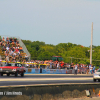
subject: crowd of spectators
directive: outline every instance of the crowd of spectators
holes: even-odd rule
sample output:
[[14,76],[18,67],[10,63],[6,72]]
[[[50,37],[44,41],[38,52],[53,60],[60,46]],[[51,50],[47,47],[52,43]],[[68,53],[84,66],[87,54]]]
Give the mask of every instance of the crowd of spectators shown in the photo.
[[77,64],[71,63],[73,64],[65,63],[62,61],[61,62],[50,60],[44,61],[36,60],[32,60],[29,62],[23,62],[24,66],[27,68],[40,68],[41,65],[43,67],[41,68],[48,69],[65,69],[72,70],[76,70],[75,74],[79,73],[82,74],[93,74],[95,72],[96,68],[96,67],[92,65],[81,64]]
[[44,68],[51,69],[57,69],[55,68],[59,69],[64,68],[64,62],[63,61],[61,62],[49,60],[42,61],[38,60],[32,60],[29,62],[23,62],[24,66],[31,68],[40,68],[40,65],[44,65],[43,69]]
[[5,61],[9,61],[13,62],[22,61],[23,59],[22,60],[23,56],[22,58],[23,49],[20,45],[18,39],[16,38],[7,38],[9,37],[6,38],[2,37],[4,38],[0,39],[0,46],[3,52],[4,52],[5,60]]

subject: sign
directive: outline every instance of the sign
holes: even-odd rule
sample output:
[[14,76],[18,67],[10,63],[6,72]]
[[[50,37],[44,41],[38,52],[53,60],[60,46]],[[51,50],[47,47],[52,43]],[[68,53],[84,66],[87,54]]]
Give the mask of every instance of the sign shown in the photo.
[[[66,74],[66,71],[68,70],[64,69],[42,69],[42,74]],[[26,75],[27,73],[34,74],[39,74],[40,73],[40,69],[36,68],[26,68]]]

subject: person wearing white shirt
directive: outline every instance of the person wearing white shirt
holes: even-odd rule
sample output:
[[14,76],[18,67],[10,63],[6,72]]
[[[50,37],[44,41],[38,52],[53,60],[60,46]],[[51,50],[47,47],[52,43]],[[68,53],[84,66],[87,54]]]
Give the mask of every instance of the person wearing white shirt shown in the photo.
[[78,67],[76,63],[74,70],[75,68],[75,73],[77,76],[77,73]]
[[9,50],[9,47],[7,45],[6,50],[10,51]]

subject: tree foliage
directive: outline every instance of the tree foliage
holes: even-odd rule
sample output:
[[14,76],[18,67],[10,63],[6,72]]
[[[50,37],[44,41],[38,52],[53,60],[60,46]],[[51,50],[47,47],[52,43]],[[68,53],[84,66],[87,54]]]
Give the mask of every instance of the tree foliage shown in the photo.
[[[64,62],[69,63],[74,62],[72,63],[77,63],[82,64],[80,63],[89,64],[90,54],[89,49],[90,51],[90,47],[84,47],[80,45],[69,43],[60,43],[57,45],[45,44],[45,42],[35,41],[31,42],[33,41],[27,40],[22,40],[23,42],[26,46],[31,55],[31,59],[44,60],[49,60],[53,57],[52,56],[56,55],[54,56],[62,56],[64,60]],[[92,55],[93,63],[95,66],[99,66],[100,64],[100,46],[93,46],[93,49],[94,51]]]

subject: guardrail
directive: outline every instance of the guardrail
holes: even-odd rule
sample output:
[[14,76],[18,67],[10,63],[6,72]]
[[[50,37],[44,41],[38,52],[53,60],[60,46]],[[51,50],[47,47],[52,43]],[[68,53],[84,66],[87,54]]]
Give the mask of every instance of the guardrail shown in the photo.
[[20,38],[19,36],[18,38],[20,45],[21,46],[22,46],[24,52],[28,55],[29,59],[30,62],[31,56],[31,55],[28,51],[26,47]]

